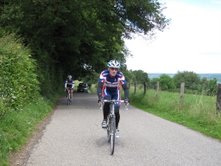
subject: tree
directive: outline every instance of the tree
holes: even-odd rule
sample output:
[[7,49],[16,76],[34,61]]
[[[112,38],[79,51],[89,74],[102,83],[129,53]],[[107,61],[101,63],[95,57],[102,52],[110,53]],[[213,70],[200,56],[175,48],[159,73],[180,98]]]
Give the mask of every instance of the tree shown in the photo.
[[[167,25],[168,21],[162,14],[162,6],[158,1],[146,0],[138,0],[140,1],[128,0],[125,1],[119,0],[114,1],[110,0],[103,1],[97,0],[86,0],[82,1],[78,0],[34,0],[23,0],[21,1],[11,0],[2,4],[5,6],[0,9],[0,17],[1,27],[16,33],[23,38],[23,42],[31,48],[33,56],[37,61],[39,68],[41,69],[39,74],[43,76],[41,82],[50,76],[56,79],[57,72],[65,75],[72,72],[76,78],[82,77],[92,73],[101,71],[106,66],[105,63],[111,59],[117,59],[124,65],[126,61],[125,57],[127,52],[124,47],[123,37],[130,37],[130,33],[142,33],[147,34],[155,29],[161,30]],[[59,82],[55,80],[52,82]]]
[[208,80],[207,78],[202,78],[200,82],[199,90],[198,90],[201,94],[202,92],[202,91],[207,95],[215,95],[217,91],[217,79]]
[[159,83],[159,78],[154,78],[150,80],[150,88],[156,89],[157,83],[158,81]]
[[120,0],[116,0],[115,10],[120,21],[124,27],[126,36],[131,32],[138,32],[146,34],[156,28],[160,30],[161,30],[167,25],[168,21],[162,13],[162,3],[161,5],[158,1],[146,0],[128,0],[124,1]]
[[185,82],[185,87],[188,89],[193,90],[197,90],[198,88],[198,86],[200,82],[200,78],[196,73],[187,71],[183,71],[185,72],[177,72],[179,73],[175,74],[174,79],[175,84],[177,88],[179,88],[181,83],[184,82]]
[[148,74],[145,72],[141,70],[134,70],[136,71],[131,71],[133,76],[132,79],[133,77],[134,86],[135,88],[134,93],[136,93],[136,90],[137,84],[142,84],[144,87],[144,94],[146,93],[147,85],[149,81]]
[[164,90],[170,90],[175,89],[175,84],[173,78],[172,79],[169,75],[163,74],[162,74],[159,79],[161,89]]

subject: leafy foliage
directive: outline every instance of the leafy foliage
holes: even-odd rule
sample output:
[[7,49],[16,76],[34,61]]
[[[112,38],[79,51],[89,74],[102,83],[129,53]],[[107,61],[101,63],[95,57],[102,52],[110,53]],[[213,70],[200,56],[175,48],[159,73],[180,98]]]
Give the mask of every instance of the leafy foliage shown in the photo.
[[157,1],[149,0],[126,0],[124,1],[120,0],[116,0],[115,10],[126,31],[124,32],[135,32],[146,33],[156,28],[160,30],[161,30],[165,27],[168,22],[168,21],[162,14],[162,8],[161,4]]
[[200,83],[200,78],[196,73],[187,71],[183,71],[185,72],[179,72],[174,76],[174,80],[177,88],[179,88],[181,83],[184,82],[185,82],[185,87],[188,89],[197,90],[198,86]]
[[199,91],[202,92],[207,95],[215,95],[217,92],[217,79],[207,80],[209,79],[203,78],[202,78],[200,82],[200,86],[198,88]]
[[180,87],[180,85],[183,81],[185,84],[185,92],[190,93],[195,93],[207,95],[215,95],[217,91],[217,79],[210,80],[205,78],[203,78],[201,79],[197,74],[193,72],[189,72],[185,71],[186,72],[179,72],[172,77],[166,74],[162,74],[159,78],[155,78],[150,80],[150,87],[155,89],[158,81],[160,84],[160,88],[163,90],[175,91],[179,91]]
[[12,108],[17,110],[21,108],[26,103],[31,101],[38,95],[39,87],[39,83],[37,79],[36,70],[36,66],[35,62],[31,57],[29,49],[23,46],[19,40],[13,34],[7,35],[0,34],[0,91],[0,115],[4,114],[8,108]]
[[147,86],[147,85],[149,82],[148,74],[145,72],[141,70],[137,70],[133,71],[134,70],[127,71],[129,70],[123,70],[127,81],[128,83],[129,88],[131,84],[131,82],[134,86],[134,93],[136,93],[136,89],[138,84],[142,84],[142,85],[144,89],[144,94],[146,94]]
[[52,103],[50,103],[44,99],[40,97],[36,98],[34,103],[26,105],[23,111],[12,111],[5,115],[0,121],[0,164],[1,166],[5,166],[9,165],[8,158],[9,154],[16,151],[16,150],[21,149],[22,145],[26,143],[28,138],[30,138],[30,134],[36,129],[36,125],[45,118],[52,109]]
[[160,86],[162,90],[168,90],[175,89],[175,86],[174,79],[169,76],[165,74],[164,74],[160,76],[159,81],[159,82],[161,86]]
[[[105,63],[111,59],[117,59],[124,64],[126,51],[124,47],[124,42],[122,37],[130,37],[130,33],[140,32],[145,34],[155,29],[161,30],[167,25],[168,21],[162,14],[162,6],[158,1],[146,0],[138,0],[140,1],[128,0],[125,1],[119,0],[114,1],[110,0],[105,1],[95,0],[94,1],[88,0],[81,1],[79,0],[66,0],[68,1],[56,0],[53,1],[49,0],[30,0],[16,1],[12,0],[4,4],[4,8],[2,8],[0,18],[2,26],[14,32],[16,32],[23,37],[25,42],[32,48],[35,57],[40,65],[46,61],[47,61],[49,66],[55,66],[65,74],[74,72],[75,78],[84,76],[91,72],[99,72],[105,67]],[[42,55],[42,52],[47,53]]]

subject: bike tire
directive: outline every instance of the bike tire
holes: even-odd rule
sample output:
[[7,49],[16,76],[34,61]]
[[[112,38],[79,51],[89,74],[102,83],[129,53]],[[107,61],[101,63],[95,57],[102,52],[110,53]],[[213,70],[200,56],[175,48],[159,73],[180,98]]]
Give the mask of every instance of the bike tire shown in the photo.
[[66,104],[69,105],[69,100],[67,96]]
[[71,94],[69,93],[67,97],[67,105],[70,105],[71,103]]
[[108,143],[110,143],[110,117],[108,115],[107,120],[107,135]]
[[110,122],[111,120],[110,124],[111,122],[110,129],[110,145],[111,155],[115,154],[114,153],[115,147],[115,141],[116,127],[115,117],[111,117],[111,118]]
[[70,100],[71,99],[67,98],[67,105],[70,105]]

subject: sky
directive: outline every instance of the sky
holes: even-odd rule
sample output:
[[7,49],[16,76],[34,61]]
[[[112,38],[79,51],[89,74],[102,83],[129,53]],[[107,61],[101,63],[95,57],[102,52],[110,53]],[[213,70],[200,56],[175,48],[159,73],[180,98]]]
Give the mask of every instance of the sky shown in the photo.
[[148,73],[175,73],[185,71],[191,71],[197,73],[221,73],[221,0],[161,0],[167,8],[163,12],[167,18],[171,19],[169,26],[161,32],[156,30],[155,33],[154,38],[143,37],[142,35],[133,35],[133,39],[129,40],[125,39],[125,44],[127,48],[133,56],[127,58],[127,65],[128,69],[137,70],[142,70]]

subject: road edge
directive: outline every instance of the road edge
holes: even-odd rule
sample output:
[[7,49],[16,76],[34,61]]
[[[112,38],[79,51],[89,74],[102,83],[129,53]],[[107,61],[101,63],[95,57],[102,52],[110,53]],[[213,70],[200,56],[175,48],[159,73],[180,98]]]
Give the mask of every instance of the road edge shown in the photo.
[[44,119],[40,122],[39,123],[35,128],[33,132],[28,139],[28,140],[21,148],[21,149],[15,152],[13,152],[9,154],[9,165],[12,166],[25,166],[30,156],[30,153],[34,147],[39,141],[43,135],[43,132],[48,124],[50,123],[52,115],[53,115],[56,109],[55,107]]

